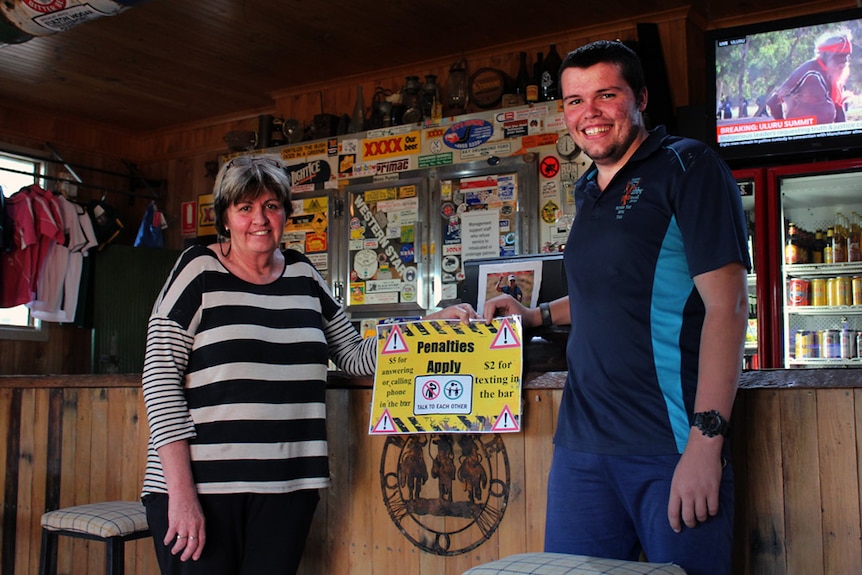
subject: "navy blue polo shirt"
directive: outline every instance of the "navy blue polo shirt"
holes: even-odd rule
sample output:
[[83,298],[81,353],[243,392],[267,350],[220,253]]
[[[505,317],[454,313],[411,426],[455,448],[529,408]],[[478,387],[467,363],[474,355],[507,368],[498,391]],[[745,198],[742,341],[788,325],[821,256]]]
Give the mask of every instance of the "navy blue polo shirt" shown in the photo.
[[569,291],[572,326],[567,347],[568,379],[562,399],[555,443],[576,451],[616,455],[663,455],[683,452],[687,441],[696,390],[699,346],[705,308],[691,278],[738,261],[749,267],[744,215],[736,182],[727,166],[714,151],[698,141],[670,136],[659,126],[648,137],[602,193],[597,186],[595,165],[577,181],[575,192],[577,210],[564,255]]

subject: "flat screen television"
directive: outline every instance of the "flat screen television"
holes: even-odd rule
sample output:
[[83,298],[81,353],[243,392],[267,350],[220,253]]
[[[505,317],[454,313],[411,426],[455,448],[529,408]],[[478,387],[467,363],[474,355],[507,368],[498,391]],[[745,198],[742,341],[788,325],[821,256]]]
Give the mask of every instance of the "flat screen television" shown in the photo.
[[763,159],[771,156],[790,155],[804,157],[839,150],[862,149],[862,9],[857,8],[709,31],[707,35],[707,138],[725,159]]

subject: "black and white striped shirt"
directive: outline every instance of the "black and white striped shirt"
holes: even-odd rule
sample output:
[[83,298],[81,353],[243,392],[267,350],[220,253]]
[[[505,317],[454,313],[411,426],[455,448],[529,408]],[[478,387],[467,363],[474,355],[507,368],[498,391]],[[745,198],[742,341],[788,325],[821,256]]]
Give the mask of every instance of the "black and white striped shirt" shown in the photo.
[[278,493],[327,487],[329,482],[325,421],[325,400],[328,359],[352,375],[371,375],[375,368],[376,338],[363,341],[328,290],[321,276],[304,256],[292,250],[284,251],[285,267],[281,277],[267,285],[251,284],[229,273],[208,247],[192,246],[180,256],[158,298],[149,319],[142,387],[151,431],[143,493],[167,493],[167,489],[157,449],[176,440],[189,440],[194,478],[199,493]]

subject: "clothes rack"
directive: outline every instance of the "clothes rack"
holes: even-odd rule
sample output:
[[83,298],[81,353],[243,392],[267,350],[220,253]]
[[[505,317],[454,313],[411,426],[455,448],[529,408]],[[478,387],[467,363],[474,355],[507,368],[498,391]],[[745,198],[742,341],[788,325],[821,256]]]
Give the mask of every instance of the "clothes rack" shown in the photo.
[[[61,165],[74,179],[30,173],[0,166],[1,171],[33,176],[35,178],[41,178],[48,181],[69,183],[84,188],[103,192],[103,198],[105,193],[113,193],[126,195],[132,199],[139,197],[158,201],[162,199],[158,190],[164,186],[164,180],[151,180],[144,177],[138,170],[135,164],[126,160],[121,160],[127,169],[129,173],[123,173],[77,164],[70,164],[64,160],[54,146],[46,142],[45,146],[50,150],[54,158],[42,157],[33,157],[34,160]],[[77,170],[83,170],[92,173],[129,179],[130,190],[124,190],[87,183],[78,175]],[[11,155],[20,156],[22,152],[0,149],[0,153],[6,153]],[[134,191],[140,188],[145,188],[147,193],[141,193]]]

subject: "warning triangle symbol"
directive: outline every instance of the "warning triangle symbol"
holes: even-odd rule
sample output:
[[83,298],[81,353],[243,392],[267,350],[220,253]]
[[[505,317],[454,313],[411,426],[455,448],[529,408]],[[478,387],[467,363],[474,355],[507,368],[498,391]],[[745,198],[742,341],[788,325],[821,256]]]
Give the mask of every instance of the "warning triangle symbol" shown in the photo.
[[406,342],[399,326],[395,325],[392,329],[380,354],[389,354],[408,353],[408,348]]
[[308,211],[315,212],[321,211],[320,203],[319,202],[317,198],[313,198],[309,203],[308,207]]
[[520,347],[521,343],[510,324],[507,318],[503,318],[501,326],[489,349],[499,349]]
[[387,408],[384,412],[370,432],[373,434],[388,434],[395,433],[396,431],[393,420]]
[[505,432],[520,431],[520,426],[518,420],[513,415],[508,405],[505,405],[501,413],[496,420],[491,431],[500,432]]

